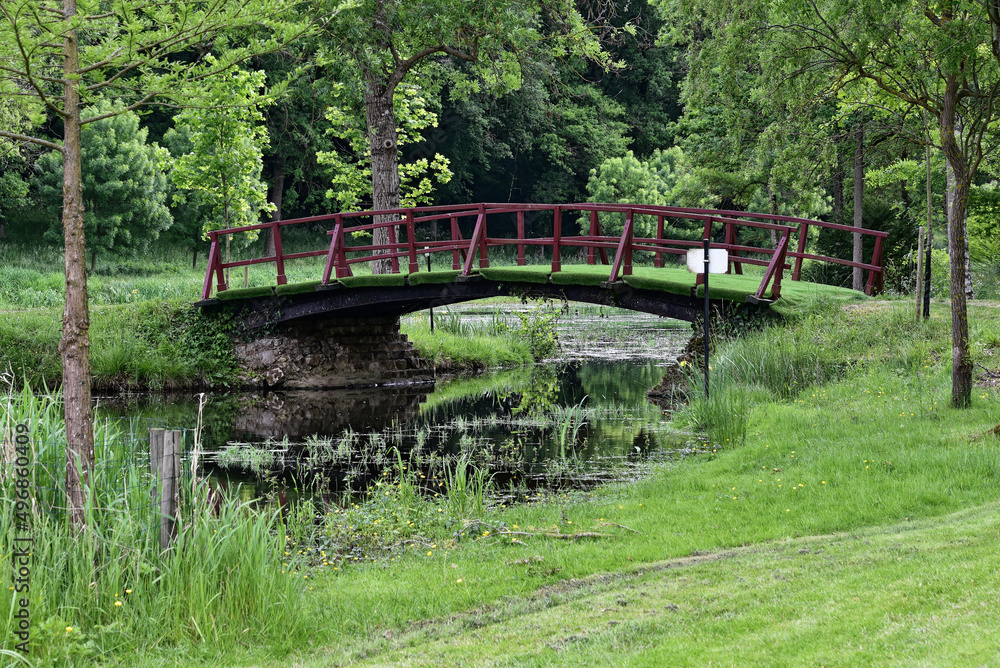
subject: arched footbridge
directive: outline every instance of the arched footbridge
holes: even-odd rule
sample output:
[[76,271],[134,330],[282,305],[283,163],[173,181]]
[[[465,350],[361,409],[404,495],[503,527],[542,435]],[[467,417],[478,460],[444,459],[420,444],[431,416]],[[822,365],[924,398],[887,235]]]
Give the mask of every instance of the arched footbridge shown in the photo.
[[[703,295],[700,276],[686,272],[684,258],[689,249],[703,246],[699,237],[710,239],[710,247],[728,250],[728,273],[710,278],[710,296],[718,308],[744,303],[770,303],[780,298],[783,278],[800,281],[804,260],[862,268],[867,273],[866,294],[881,292],[885,232],[787,216],[738,211],[627,204],[535,204],[481,203],[332,214],[208,232],[211,246],[200,306],[204,308],[236,303],[249,323],[282,322],[321,317],[392,317],[430,307],[503,295],[546,296],[614,306],[692,321],[700,318]],[[873,238],[871,256],[860,263],[807,252],[810,232],[825,228]],[[226,260],[227,238],[266,230],[274,237],[273,255]],[[264,264],[275,267],[267,285],[234,288],[226,276],[239,284],[248,273],[230,270]],[[315,247],[284,251],[283,235],[301,247],[307,231],[316,236]],[[321,271],[317,260],[307,264],[316,275],[309,275],[291,265],[295,260],[326,256]],[[379,260],[389,273],[370,274],[369,264]],[[671,231],[685,230],[684,238],[670,238]]]

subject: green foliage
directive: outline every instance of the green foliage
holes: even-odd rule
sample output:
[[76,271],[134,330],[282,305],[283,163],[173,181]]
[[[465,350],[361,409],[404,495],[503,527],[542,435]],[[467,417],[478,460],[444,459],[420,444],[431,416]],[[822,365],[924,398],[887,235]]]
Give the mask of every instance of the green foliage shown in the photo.
[[[265,103],[260,92],[265,82],[265,72],[235,70],[229,76],[221,78],[200,97],[198,106],[187,107],[175,117],[175,129],[165,135],[165,141],[184,152],[173,160],[171,177],[177,189],[198,192],[198,199],[194,204],[202,203],[211,209],[212,218],[202,222],[202,231],[256,224],[262,211],[270,211],[273,207],[268,203],[266,188],[260,178],[262,167],[262,150],[267,144],[267,131],[260,108]],[[175,205],[187,203],[182,191],[174,196]],[[209,63],[216,62],[212,57],[207,56]],[[250,238],[256,238],[256,233],[248,233]]]
[[936,248],[932,250],[931,273],[931,296],[935,298],[946,299],[950,294],[950,262],[948,254],[946,250]]
[[[471,69],[460,67],[442,68],[439,74],[449,79],[462,97],[486,90],[499,93],[515,89],[522,84],[522,64],[532,57],[547,60],[575,55],[610,65],[610,58],[575,7],[567,4],[518,0],[514,2],[491,0],[470,5],[449,0],[430,0],[419,3],[386,3],[375,0],[362,0],[343,10],[338,18],[325,28],[338,54],[349,54],[358,70],[357,81],[369,74],[393,72],[400,62],[430,48],[430,54],[441,53],[469,62]],[[546,35],[543,31],[543,18],[554,28]],[[421,57],[408,66],[424,66]]]
[[[598,168],[591,170],[587,188],[589,202],[628,203],[659,205],[672,205],[676,203],[676,192],[679,183],[689,168],[683,151],[678,146],[663,151],[657,150],[646,160],[638,160],[630,150],[624,156],[607,158]],[[667,218],[665,222],[664,232],[665,238],[696,238],[697,229],[693,227],[682,227],[683,223]],[[637,216],[633,222],[636,237],[656,237],[656,219],[646,216]],[[602,214],[602,228],[605,234],[621,234],[624,225],[625,214]],[[580,224],[584,231],[589,230],[589,218],[580,218]],[[697,224],[688,221],[688,226]]]
[[969,250],[972,261],[997,263],[1000,256],[1000,189],[995,182],[990,182],[973,188],[970,194],[968,224]]
[[529,350],[533,359],[538,362],[552,355],[558,348],[558,339],[555,326],[562,311],[544,304],[525,312],[517,311],[516,314],[520,322],[519,336],[527,340]]
[[5,168],[0,174],[0,224],[4,223],[9,217],[13,218],[13,214],[24,207],[27,203],[28,183],[18,172],[12,169]]
[[[161,165],[167,154],[165,149],[146,143],[148,129],[140,127],[138,114],[127,112],[86,125],[82,134],[83,186],[85,231],[88,248],[95,256],[98,251],[115,252],[142,252],[173,222],[166,204],[167,180]],[[53,151],[42,156],[37,163],[39,172],[34,181],[40,198],[49,209],[52,222],[47,238],[61,243],[63,235],[59,214],[62,207],[63,187],[62,153]],[[110,103],[102,101],[84,112],[91,115],[109,113],[113,108]]]
[[[355,100],[350,99],[349,89],[340,83],[331,87],[333,103],[327,113],[327,119],[333,124],[329,133],[347,145],[347,151],[319,152],[316,157],[319,164],[327,166],[332,175],[333,188],[327,191],[326,197],[336,200],[341,211],[358,208],[370,196],[372,172],[371,147],[364,123],[364,114]],[[449,167],[449,160],[437,152],[430,158],[424,157],[398,165],[400,176],[400,206],[412,207],[431,203],[435,184],[447,184],[453,175]],[[401,83],[393,98],[394,115],[397,126],[397,146],[401,148],[420,140],[422,131],[438,126],[437,116],[427,108],[427,100],[418,86]]]
[[[175,178],[171,175],[170,184],[170,197],[168,203],[175,223],[165,233],[165,238],[171,242],[195,251],[206,247],[204,235],[205,227],[213,216],[211,201],[206,198],[201,191],[195,190],[179,189],[175,183]],[[191,137],[192,129],[190,125],[182,124],[169,129],[164,135],[163,142],[168,150],[172,161],[192,153],[194,146]]]

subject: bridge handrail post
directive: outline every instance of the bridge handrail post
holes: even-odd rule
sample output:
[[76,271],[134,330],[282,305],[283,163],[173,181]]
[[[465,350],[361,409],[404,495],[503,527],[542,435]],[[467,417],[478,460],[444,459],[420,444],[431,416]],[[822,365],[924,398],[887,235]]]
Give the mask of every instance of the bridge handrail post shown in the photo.
[[625,250],[625,255],[622,272],[626,276],[632,275],[633,271],[633,255],[634,221],[634,212],[630,208],[627,215],[627,219],[629,222],[629,228],[628,243]]
[[[517,232],[519,242],[523,242],[525,238],[525,219],[523,210],[519,210],[517,213]],[[523,243],[518,243],[518,257],[517,262],[518,266],[526,266],[525,247]]]
[[551,271],[554,273],[561,271],[561,256],[560,249],[562,230],[561,219],[562,207],[557,205],[553,211],[553,245]]
[[878,270],[874,269],[870,269],[867,283],[864,291],[866,295],[872,296],[872,295],[882,291],[882,253],[883,237],[876,237],[875,245],[872,256],[871,264],[877,266]]
[[335,220],[337,221],[340,230],[338,234],[337,246],[338,250],[336,259],[337,263],[337,277],[339,278],[352,276],[353,274],[347,261],[346,254],[346,244],[344,234],[344,225],[342,217],[338,215]]
[[459,257],[461,252],[461,254],[463,261],[467,254],[460,247],[458,242],[463,240],[462,237],[461,232],[458,226],[458,221],[457,217],[453,216],[450,218],[451,230],[451,239],[453,243],[453,270],[460,270],[462,267]]
[[776,299],[780,297],[780,289],[783,272],[784,264],[789,244],[790,236],[790,228],[787,228],[783,231],[777,247],[774,252],[761,283],[756,293],[757,300],[763,299],[767,289],[768,284],[773,280],[771,291],[772,298]]
[[214,266],[216,271],[217,279],[217,283],[216,292],[224,291],[228,289],[228,286],[226,280],[226,272],[224,271],[221,253],[221,242],[218,238],[218,235],[215,235],[216,254]]
[[480,210],[482,218],[482,232],[479,239],[479,251],[480,255],[479,264],[480,269],[489,267],[490,265],[488,254],[488,247],[487,214],[485,208],[485,204],[480,204]]
[[[612,265],[612,270],[608,281],[613,283],[617,281],[624,261],[627,248],[629,255],[631,252],[633,219],[631,210],[628,210],[623,230],[616,253],[615,259]],[[628,263],[631,264],[631,259]]]
[[803,221],[800,225],[797,247],[797,256],[795,259],[791,281],[799,281],[800,279],[803,260],[802,255],[805,252],[809,228],[809,224]]
[[[660,248],[660,243],[663,239],[664,229],[664,221],[665,217],[662,215],[658,215],[657,220],[657,229],[656,233],[657,247]],[[655,254],[654,263],[654,267],[659,268],[663,268],[663,253],[659,251]]]
[[213,233],[209,233],[211,243],[205,278],[203,285],[202,295],[202,299],[206,300],[211,297],[213,273],[217,274],[218,283],[217,292],[226,290],[227,288],[224,278],[224,274],[221,267],[221,252],[217,234]]
[[335,229],[330,233],[331,239],[323,274],[321,284],[327,285],[333,272],[334,263],[336,260],[338,232],[339,232],[341,223],[339,215],[335,220]]
[[419,270],[416,253],[415,236],[415,227],[412,209],[408,209],[406,213],[406,224],[408,240],[408,248],[409,262],[408,273],[413,274]]
[[275,259],[277,267],[277,285],[283,285],[287,284],[287,279],[284,268],[284,263],[283,250],[281,236],[281,227],[278,221],[274,221],[271,223],[275,250]]
[[[590,211],[590,219],[589,236],[593,237],[598,236],[599,222],[597,209],[595,208]],[[588,246],[587,263],[588,265],[592,265],[596,264],[596,248],[592,244]]]
[[470,276],[477,246],[480,246],[480,240],[482,237],[483,242],[480,248],[480,268],[484,267],[484,258],[488,267],[488,259],[485,259],[485,237],[486,217],[484,204],[480,204],[477,220],[467,253],[461,276]]
[[330,247],[327,255],[327,259],[322,280],[322,284],[328,284],[335,267],[337,279],[353,275],[346,261],[346,253],[344,249],[343,218],[339,213],[335,217],[335,226],[333,231],[329,233],[331,237]]

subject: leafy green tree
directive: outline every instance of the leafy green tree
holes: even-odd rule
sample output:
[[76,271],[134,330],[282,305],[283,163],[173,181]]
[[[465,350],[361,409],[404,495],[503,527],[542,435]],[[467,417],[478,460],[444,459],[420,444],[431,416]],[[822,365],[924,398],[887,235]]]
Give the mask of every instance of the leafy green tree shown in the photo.
[[[177,0],[166,4],[144,0],[4,0],[0,5],[0,98],[15,106],[31,127],[38,128],[47,114],[62,128],[62,141],[23,128],[0,127],[0,137],[63,153],[63,217],[66,296],[60,351],[62,359],[67,448],[66,482],[68,511],[73,525],[83,527],[85,491],[94,457],[93,440],[88,300],[87,296],[81,134],[85,125],[150,104],[158,98],[174,96],[181,105],[193,86],[208,87],[214,78],[255,54],[274,50],[305,30],[290,17],[298,17],[294,0],[220,0],[208,3],[197,0]],[[110,111],[90,116],[83,109],[103,97],[112,106]],[[198,60],[197,55],[214,48],[220,56],[213,62]]]
[[[192,252],[192,268],[196,268],[199,249],[205,246],[205,223],[212,218],[211,205],[205,202],[200,191],[178,189],[169,178],[170,194],[167,201],[174,222],[163,236],[170,242],[181,246]],[[163,141],[173,160],[190,153],[193,149],[189,126],[182,125],[168,130],[164,133]]]
[[[0,136],[0,238],[5,237],[7,220],[22,209],[27,202],[28,186],[26,174],[29,170],[28,163],[23,156],[22,145]],[[0,129],[4,128],[23,132],[28,129],[28,120],[20,112],[18,106],[10,100],[0,97]]]
[[[262,211],[268,211],[273,207],[268,203],[266,186],[261,179],[263,147],[267,144],[267,132],[260,106],[265,102],[260,93],[265,81],[265,72],[248,72],[236,69],[220,79],[218,84],[210,89],[198,105],[185,108],[175,118],[175,129],[166,134],[164,139],[178,145],[182,143],[173,133],[182,132],[190,146],[189,150],[173,160],[171,178],[178,189],[199,192],[201,202],[209,206],[212,216],[203,222],[203,231],[256,224]],[[207,60],[213,63],[214,57],[208,55]]]
[[[91,271],[95,269],[98,253],[119,251],[142,252],[173,222],[166,204],[167,179],[162,167],[168,154],[165,149],[146,143],[147,129],[140,127],[139,116],[132,111],[104,118],[85,127],[82,133],[84,228],[91,260]],[[35,180],[41,201],[53,212],[53,224],[46,237],[54,242],[60,239],[61,226],[58,221],[58,212],[61,206],[63,176],[62,153],[53,151],[42,156],[35,165],[39,172]],[[110,111],[111,105],[102,102],[84,111],[90,115],[100,115]]]
[[4,169],[0,174],[0,239],[6,234],[5,225],[7,218],[20,209],[27,203],[28,183],[15,169]]
[[985,263],[1000,264],[1000,188],[994,180],[972,189],[970,197],[968,226],[970,254],[974,260]]
[[[288,82],[281,96],[272,96],[270,104],[263,109],[266,118],[269,143],[264,149],[264,165],[262,177],[268,184],[268,200],[274,207],[271,213],[271,221],[329,213],[333,204],[324,195],[330,179],[317,161],[317,155],[334,149],[334,141],[327,131],[329,127],[325,115],[330,105],[331,82],[334,78],[334,68],[318,59],[322,44],[316,35],[310,35],[280,51],[254,59],[253,67],[268,72],[268,80]],[[264,255],[272,255],[275,249],[272,230],[264,229]]]
[[[630,150],[624,156],[606,159],[597,169],[592,170],[587,186],[589,202],[630,203],[657,205],[671,205],[676,203],[678,187],[687,169],[686,161],[682,150],[678,146],[664,151],[655,150],[648,160],[638,160]],[[666,238],[697,238],[697,230],[674,219],[666,219],[664,231]],[[604,214],[601,221],[605,234],[620,234],[624,225],[624,214]],[[656,223],[650,217],[642,216],[635,219],[635,235],[643,237],[656,237]],[[580,221],[586,229],[589,224],[589,219]]]
[[684,77],[684,61],[675,45],[660,39],[661,32],[665,29],[666,19],[648,0],[631,0],[627,2],[603,2],[599,0],[578,3],[588,23],[609,26],[602,39],[609,56],[621,66],[608,71],[596,64],[591,64],[586,73],[586,80],[595,82],[604,96],[619,105],[623,112],[620,120],[628,125],[626,135],[632,140],[629,146],[638,158],[647,158],[656,149],[667,149],[675,143],[674,125],[682,112],[680,86]]
[[735,15],[720,0],[665,0],[664,5],[679,6],[720,35],[743,35],[743,39],[726,39],[724,47],[735,59],[740,50],[753,52],[765,74],[760,81],[789,83],[790,100],[796,92],[808,92],[811,99],[820,88],[848,107],[875,109],[901,114],[920,108],[938,121],[935,141],[944,154],[953,178],[949,196],[948,221],[952,290],[952,403],[961,408],[971,403],[972,376],[966,295],[966,218],[972,181],[984,157],[997,147],[987,131],[995,117],[994,104],[1000,89],[1000,4],[993,2],[981,3],[969,0],[940,3],[915,3],[908,0],[784,0],[743,4]]
[[[415,151],[424,156],[439,151],[450,159],[455,178],[441,189],[444,201],[501,201],[578,202],[587,198],[586,185],[590,172],[608,158],[622,155],[628,147],[626,113],[621,105],[595,87],[578,82],[579,74],[567,66],[555,69],[561,78],[553,80],[534,70],[521,87],[504,95],[457,99],[447,94],[442,114],[441,130],[425,133],[425,141],[415,146]],[[534,225],[529,215],[528,226]]]
[[[398,208],[400,201],[399,147],[393,98],[398,86],[412,73],[441,57],[472,65],[471,77],[463,67],[441,67],[460,94],[516,89],[521,83],[521,58],[533,49],[559,54],[579,53],[602,62],[607,57],[573,5],[557,0],[483,0],[472,3],[438,0],[407,2],[400,0],[361,0],[330,24],[328,34],[337,53],[347,55],[353,70],[353,79],[359,83],[372,164],[372,204],[376,210]],[[544,42],[538,26],[543,18],[564,28]],[[389,231],[382,227],[375,235],[376,243],[387,243]],[[387,271],[388,263],[375,263],[375,271]]]
[[[327,197],[336,200],[340,210],[358,208],[371,192],[372,166],[370,143],[365,140],[365,127],[359,122],[359,115],[351,112],[343,84],[334,84],[333,104],[326,114],[332,125],[330,133],[348,146],[348,150],[322,152],[317,155],[318,162],[331,170],[333,187],[327,191]],[[398,165],[400,185],[400,204],[406,208],[430,203],[435,183],[446,184],[452,177],[448,159],[436,152],[432,158],[424,157],[402,162]],[[400,84],[393,99],[394,115],[400,125],[397,129],[397,146],[402,147],[420,140],[422,130],[438,127],[437,116],[427,108],[427,102],[419,88],[411,84]]]

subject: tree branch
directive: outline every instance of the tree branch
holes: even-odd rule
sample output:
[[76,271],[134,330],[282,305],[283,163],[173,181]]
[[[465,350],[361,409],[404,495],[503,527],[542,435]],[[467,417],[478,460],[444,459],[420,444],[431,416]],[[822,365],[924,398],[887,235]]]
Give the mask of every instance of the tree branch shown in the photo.
[[61,152],[63,151],[63,147],[60,145],[50,141],[35,137],[0,130],[0,136],[9,139],[25,143],[29,143],[41,146]]

